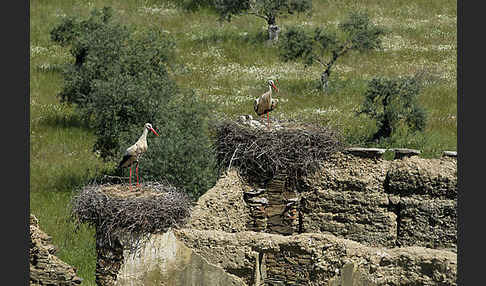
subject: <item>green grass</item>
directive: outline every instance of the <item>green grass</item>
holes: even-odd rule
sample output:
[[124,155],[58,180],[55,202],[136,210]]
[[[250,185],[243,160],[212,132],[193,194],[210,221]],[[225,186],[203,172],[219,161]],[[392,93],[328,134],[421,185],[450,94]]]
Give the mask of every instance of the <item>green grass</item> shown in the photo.
[[[91,151],[94,140],[93,131],[85,128],[71,108],[60,104],[56,94],[62,89],[62,78],[58,69],[60,64],[72,61],[68,50],[54,45],[49,38],[49,32],[60,20],[63,15],[87,16],[92,8],[110,6],[114,8],[117,21],[139,27],[161,26],[177,43],[177,61],[186,67],[173,69],[172,75],[179,85],[195,89],[197,95],[216,104],[215,112],[230,117],[253,113],[253,99],[266,90],[265,79],[278,76],[281,104],[270,116],[319,122],[340,129],[349,144],[363,146],[404,147],[421,149],[424,157],[438,157],[443,150],[456,150],[457,143],[456,24],[456,1],[397,1],[373,0],[362,2],[350,1],[313,1],[314,11],[311,18],[300,15],[293,15],[277,20],[283,30],[290,25],[298,24],[310,29],[318,26],[335,25],[354,8],[366,9],[374,22],[385,27],[389,32],[384,39],[384,50],[363,54],[351,53],[339,59],[331,76],[329,93],[323,94],[315,88],[321,71],[319,66],[304,67],[300,62],[280,62],[277,48],[260,42],[265,33],[265,24],[261,19],[250,16],[237,17],[230,23],[217,23],[217,16],[206,10],[188,14],[167,1],[119,1],[97,0],[86,2],[70,0],[30,1],[30,115],[30,155],[30,209],[39,219],[41,228],[53,237],[54,244],[59,247],[58,257],[79,269],[78,273],[85,281],[84,285],[95,285],[94,274],[96,259],[93,229],[84,225],[75,231],[75,226],[69,219],[69,204],[73,191],[114,162],[104,163]],[[406,136],[399,134],[379,144],[369,144],[364,141],[376,128],[373,121],[355,114],[362,102],[367,80],[375,76],[401,76],[411,75],[423,70],[430,80],[420,95],[420,101],[430,114],[425,132]]]

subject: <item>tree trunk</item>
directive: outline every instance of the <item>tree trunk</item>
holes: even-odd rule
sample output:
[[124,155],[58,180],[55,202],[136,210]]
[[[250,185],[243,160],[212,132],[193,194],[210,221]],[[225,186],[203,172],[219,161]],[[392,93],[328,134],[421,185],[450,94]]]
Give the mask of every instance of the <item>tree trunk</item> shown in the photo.
[[78,68],[80,68],[85,61],[85,59],[87,55],[87,51],[86,49],[82,49],[76,56],[75,66]]
[[269,15],[267,19],[268,29],[268,41],[272,43],[274,43],[278,41],[278,37],[281,30],[276,23],[276,21],[275,16],[271,15]]
[[393,130],[390,122],[387,117],[385,119],[382,123],[382,124],[379,130],[373,135],[372,140],[374,141],[378,141],[382,138],[386,138],[390,137]]
[[333,66],[339,56],[343,54],[342,52],[340,53],[333,51],[332,54],[333,54],[331,60],[327,63],[325,71],[321,74],[321,79],[320,77],[321,83],[321,87],[323,92],[327,91],[328,87],[328,82],[332,66]]
[[269,25],[268,27],[268,31],[269,41],[273,42],[277,42],[278,41],[278,37],[281,29],[276,25]]
[[384,117],[379,130],[374,134],[372,140],[377,141],[378,141],[382,138],[387,138],[391,136],[393,130],[392,121],[389,114],[388,113],[388,107],[390,98],[390,94],[389,94],[384,97],[382,101],[383,107]]
[[321,75],[320,82],[321,80],[321,88],[323,92],[327,91],[328,87],[329,70],[330,69],[326,69]]

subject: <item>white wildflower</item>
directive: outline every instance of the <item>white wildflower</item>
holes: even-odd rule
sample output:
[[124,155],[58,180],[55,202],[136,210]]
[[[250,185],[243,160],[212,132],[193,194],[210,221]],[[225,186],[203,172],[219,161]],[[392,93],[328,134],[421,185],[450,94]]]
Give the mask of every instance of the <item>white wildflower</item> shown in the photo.
[[33,57],[38,56],[36,55],[41,55],[48,52],[48,49],[44,47],[36,46],[31,46],[30,49],[30,56]]
[[139,8],[139,11],[142,13],[153,15],[157,14],[162,15],[172,15],[177,13],[178,12],[176,8],[174,7],[163,6],[159,6],[147,7],[144,6]]

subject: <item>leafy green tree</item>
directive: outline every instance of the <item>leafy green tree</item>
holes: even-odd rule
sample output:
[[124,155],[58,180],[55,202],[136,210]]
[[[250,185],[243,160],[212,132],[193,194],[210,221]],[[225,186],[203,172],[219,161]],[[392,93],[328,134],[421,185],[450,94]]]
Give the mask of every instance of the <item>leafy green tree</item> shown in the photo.
[[130,32],[127,27],[116,24],[112,22],[112,8],[106,7],[101,10],[93,9],[90,16],[86,19],[81,19],[70,16],[62,19],[61,23],[55,27],[50,31],[51,39],[62,46],[66,46],[70,48],[70,53],[75,59],[74,65],[67,65],[64,71],[65,84],[59,96],[61,101],[76,105],[82,109],[91,102],[91,85],[94,80],[106,80],[115,74],[118,61],[125,42],[130,37]]
[[64,69],[64,86],[59,96],[61,100],[74,105],[76,110],[94,131],[96,138],[93,148],[104,160],[113,161],[117,165],[127,147],[133,144],[141,134],[144,124],[148,122],[158,129],[161,136],[149,138],[149,150],[141,159],[141,177],[153,180],[168,180],[171,184],[185,189],[195,198],[209,188],[216,180],[216,170],[210,145],[207,123],[209,116],[209,106],[198,100],[190,91],[179,88],[170,77],[168,71],[174,59],[174,43],[161,29],[155,28],[140,30],[123,26],[111,20],[111,9],[105,8],[101,10],[94,10],[89,19],[66,18],[51,31],[52,40],[70,48],[75,61]]
[[393,132],[400,126],[405,126],[412,132],[424,130],[426,126],[427,116],[425,109],[421,107],[418,101],[421,86],[419,80],[414,77],[393,78],[391,79],[380,77],[376,77],[369,81],[368,86],[364,94],[364,101],[358,114],[365,114],[371,118],[376,120],[378,128],[377,132],[373,135],[372,140],[378,140],[392,136]]
[[242,15],[253,15],[262,19],[267,23],[268,39],[273,42],[278,41],[278,37],[281,30],[277,23],[277,19],[281,16],[296,13],[302,13],[306,12],[310,14],[312,10],[312,0],[244,0],[240,1],[230,0],[194,0],[190,1],[185,1],[187,6],[192,8],[196,7],[207,6],[212,7],[220,16],[221,20],[231,21],[232,17]]
[[315,63],[322,66],[324,70],[321,75],[320,80],[322,90],[325,91],[328,87],[328,83],[332,68],[338,59],[350,51],[366,52],[367,51],[381,48],[381,36],[385,33],[384,29],[372,23],[367,13],[354,11],[350,13],[346,19],[338,25],[338,30],[325,29],[321,27],[316,28],[312,33],[308,33],[302,28],[292,26],[287,29],[279,46],[281,58],[285,61],[296,60],[301,59],[307,67]]

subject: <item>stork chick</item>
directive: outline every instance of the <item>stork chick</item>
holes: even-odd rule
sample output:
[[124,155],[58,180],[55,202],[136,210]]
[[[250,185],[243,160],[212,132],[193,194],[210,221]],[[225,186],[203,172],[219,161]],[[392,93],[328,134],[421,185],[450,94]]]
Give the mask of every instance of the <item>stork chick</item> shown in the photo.
[[254,109],[258,116],[259,114],[263,120],[265,114],[267,114],[267,128],[270,124],[269,119],[269,112],[276,108],[276,107],[278,103],[278,99],[272,99],[272,92],[273,88],[278,93],[278,89],[275,85],[273,80],[268,80],[267,83],[270,89],[259,97],[255,99],[254,104]]
[[160,135],[155,131],[150,123],[146,123],[143,130],[142,134],[135,144],[127,148],[125,153],[122,159],[119,164],[118,168],[130,167],[130,176],[129,180],[130,186],[130,190],[132,190],[131,181],[132,169],[132,165],[136,162],[136,167],[137,187],[139,187],[139,181],[138,172],[139,160],[142,155],[146,152],[148,147],[146,138],[149,130],[153,132],[156,136]]

